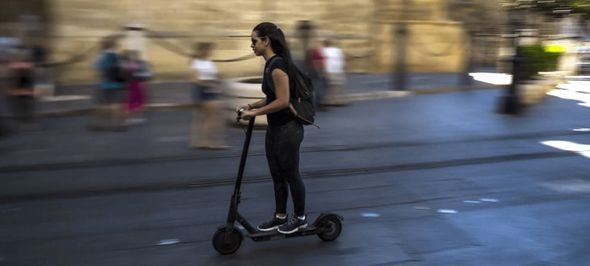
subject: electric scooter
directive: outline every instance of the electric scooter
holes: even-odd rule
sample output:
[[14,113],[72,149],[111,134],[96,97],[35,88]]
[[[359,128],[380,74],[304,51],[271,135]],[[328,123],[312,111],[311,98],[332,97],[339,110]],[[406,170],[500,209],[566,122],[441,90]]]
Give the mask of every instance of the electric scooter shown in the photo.
[[[255,117],[251,117],[249,121],[247,128],[245,141],[243,147],[238,173],[233,194],[231,200],[226,224],[219,227],[213,236],[212,240],[213,246],[217,252],[223,255],[233,254],[239,249],[243,240],[243,231],[245,230],[245,235],[255,241],[261,241],[274,240],[313,235],[317,235],[322,241],[333,241],[338,238],[342,230],[342,225],[343,217],[337,214],[329,213],[321,213],[312,224],[291,234],[281,234],[277,230],[266,232],[259,231],[246,220],[238,211],[238,206],[240,202],[240,190],[251,138],[254,125]],[[241,114],[242,110],[238,112],[237,122],[241,119]],[[242,229],[237,226],[236,222],[244,228]]]

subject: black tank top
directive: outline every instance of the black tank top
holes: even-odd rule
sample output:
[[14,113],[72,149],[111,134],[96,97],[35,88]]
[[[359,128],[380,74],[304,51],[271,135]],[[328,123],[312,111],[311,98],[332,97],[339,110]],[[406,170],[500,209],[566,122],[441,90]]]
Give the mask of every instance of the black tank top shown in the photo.
[[[262,88],[263,93],[266,95],[266,104],[269,104],[277,98],[276,96],[274,83],[272,79],[272,73],[276,68],[280,69],[286,73],[288,73],[286,64],[283,58],[276,55],[267,60],[265,65],[263,77]],[[295,119],[294,115],[291,112],[288,107],[276,112],[267,114],[267,118],[268,124],[272,126],[283,125]]]

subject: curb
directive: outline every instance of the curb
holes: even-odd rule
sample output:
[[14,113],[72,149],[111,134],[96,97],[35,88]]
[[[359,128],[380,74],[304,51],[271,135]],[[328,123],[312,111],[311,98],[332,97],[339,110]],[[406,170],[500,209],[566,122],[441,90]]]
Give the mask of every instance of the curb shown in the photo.
[[[469,91],[487,89],[499,89],[504,87],[500,86],[488,84],[482,84],[480,85],[456,86],[422,89],[418,89],[403,91],[392,90],[390,91],[380,91],[361,93],[352,93],[341,96],[335,96],[335,100],[344,102],[372,100],[396,98],[407,97],[411,96],[444,93]],[[196,104],[188,103],[152,103],[146,105],[148,110],[155,111],[189,110],[197,105]],[[74,116],[86,115],[94,109],[90,107],[86,107],[72,110],[58,111],[43,111],[37,114],[38,117],[51,117]],[[14,116],[7,114],[0,115],[0,118],[10,118]]]
[[489,89],[500,89],[504,88],[504,86],[489,84],[481,84],[479,85],[472,85],[454,86],[448,87],[432,88],[415,90],[415,94],[418,95],[435,94],[442,93],[461,92],[478,90]]

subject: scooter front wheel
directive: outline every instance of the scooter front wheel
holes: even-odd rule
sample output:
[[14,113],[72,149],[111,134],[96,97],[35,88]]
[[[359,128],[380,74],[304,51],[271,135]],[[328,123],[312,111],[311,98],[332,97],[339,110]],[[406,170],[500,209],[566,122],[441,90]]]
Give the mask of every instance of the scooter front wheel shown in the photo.
[[218,252],[223,255],[227,255],[235,253],[240,247],[243,240],[242,233],[238,229],[234,228],[229,229],[226,227],[220,227],[215,233],[212,240],[214,248]]
[[328,216],[321,217],[317,224],[318,230],[317,236],[324,241],[333,241],[338,238],[342,230],[342,222],[340,218],[335,215],[326,215]]

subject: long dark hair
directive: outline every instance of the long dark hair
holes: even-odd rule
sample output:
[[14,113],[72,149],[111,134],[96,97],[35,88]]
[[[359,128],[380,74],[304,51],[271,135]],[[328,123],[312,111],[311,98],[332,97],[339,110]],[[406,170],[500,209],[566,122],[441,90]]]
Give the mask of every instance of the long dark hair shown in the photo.
[[270,39],[271,48],[273,49],[274,53],[281,57],[285,61],[287,68],[287,75],[289,76],[290,84],[294,81],[296,72],[296,68],[293,61],[285,36],[283,32],[276,24],[269,22],[263,22],[254,27],[253,31],[257,32],[258,37],[262,37]]

